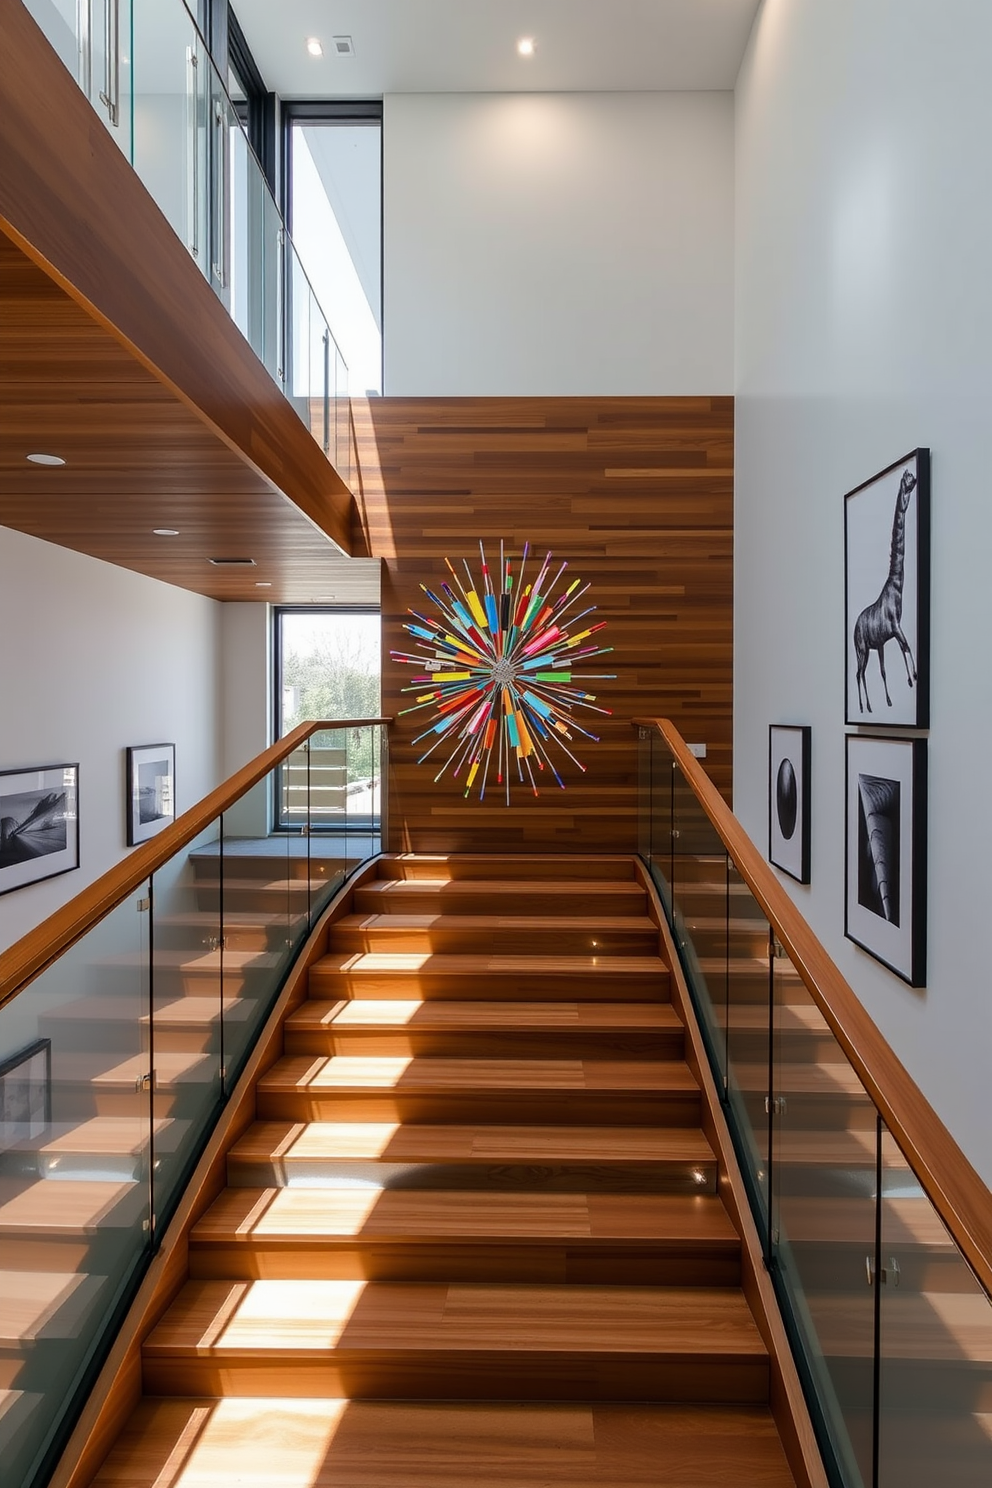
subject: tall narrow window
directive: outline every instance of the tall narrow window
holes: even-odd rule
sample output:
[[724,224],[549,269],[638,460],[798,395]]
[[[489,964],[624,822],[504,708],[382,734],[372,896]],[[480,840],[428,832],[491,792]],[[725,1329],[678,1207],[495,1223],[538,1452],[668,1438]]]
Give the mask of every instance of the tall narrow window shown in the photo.
[[287,216],[293,239],[348,369],[348,390],[354,395],[379,395],[382,390],[382,315],[381,104],[311,104],[287,103],[282,107],[287,130]]
[[[276,735],[281,738],[301,722],[318,719],[356,719],[377,717],[380,710],[380,619],[378,611],[277,609],[274,657]],[[292,755],[281,773],[276,814],[276,827],[289,829],[307,824],[313,829],[345,829],[374,822],[378,815],[380,792],[378,740],[375,729],[328,730],[312,736],[309,761]]]

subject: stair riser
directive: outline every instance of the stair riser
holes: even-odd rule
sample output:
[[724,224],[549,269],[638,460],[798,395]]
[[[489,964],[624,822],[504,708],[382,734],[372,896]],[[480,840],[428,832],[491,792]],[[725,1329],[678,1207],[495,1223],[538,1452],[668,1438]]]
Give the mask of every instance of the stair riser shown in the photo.
[[[305,854],[289,855],[285,853],[249,856],[234,855],[226,851],[224,861],[224,875],[227,880],[243,881],[256,880],[262,884],[288,879],[305,881],[308,876],[308,860]],[[346,867],[344,858],[312,855],[309,861],[309,878],[314,879],[331,876]],[[220,871],[218,858],[206,858],[191,857],[196,884],[218,884]]]
[[620,929],[607,923],[600,925],[581,926],[574,929],[545,929],[540,926],[509,926],[490,931],[458,926],[439,926],[431,928],[392,928],[385,924],[350,928],[335,927],[329,938],[329,951],[346,953],[403,953],[470,954],[484,956],[539,955],[551,957],[556,955],[571,956],[619,955],[650,956],[658,954],[658,932],[654,930]]
[[461,975],[412,971],[325,972],[316,967],[310,974],[310,997],[321,1000],[353,999],[448,1000],[515,1001],[670,1002],[670,978],[667,972],[628,973],[621,977],[597,979],[594,973],[557,973],[509,974],[485,969]]
[[650,1353],[625,1353],[621,1359],[592,1352],[521,1355],[509,1349],[497,1355],[450,1351],[367,1353],[341,1364],[320,1356],[304,1360],[283,1353],[271,1358],[232,1357],[217,1361],[185,1355],[163,1359],[146,1351],[143,1374],[145,1393],[154,1395],[306,1398],[587,1401],[638,1401],[767,1403],[769,1374],[767,1360],[667,1358]]
[[693,1163],[626,1163],[619,1161],[599,1164],[558,1162],[545,1164],[441,1163],[388,1163],[274,1159],[268,1162],[255,1162],[228,1157],[228,1184],[233,1187],[275,1187],[332,1185],[347,1180],[378,1183],[391,1189],[466,1190],[560,1193],[711,1194],[716,1192],[717,1167],[712,1161]]
[[698,1248],[667,1254],[652,1253],[649,1245],[595,1245],[571,1248],[550,1244],[409,1241],[401,1244],[347,1243],[323,1236],[319,1244],[210,1244],[191,1243],[190,1277],[201,1280],[277,1280],[288,1279],[361,1280],[404,1283],[435,1282],[608,1285],[622,1275],[625,1285],[735,1287],[740,1285],[740,1250],[727,1246],[721,1253],[705,1254]]
[[259,1089],[257,1096],[258,1119],[282,1119],[298,1121],[332,1121],[470,1123],[479,1119],[480,1101],[484,1103],[488,1121],[500,1124],[543,1124],[700,1126],[700,1096],[690,1093],[656,1096],[627,1093],[547,1092],[518,1094],[502,1091],[456,1094],[358,1094],[274,1092]]
[[496,912],[509,915],[587,915],[594,918],[609,916],[636,916],[648,913],[646,895],[633,883],[627,891],[605,895],[592,889],[550,894],[525,890],[493,894],[482,888],[477,892],[466,891],[448,892],[442,889],[406,890],[385,890],[366,887],[356,890],[354,904],[356,913],[417,914],[457,914],[484,915]]
[[[225,883],[223,895],[223,907],[229,911],[242,913],[283,914],[294,917],[306,914],[311,901],[318,902],[319,896],[326,892],[326,883],[315,883],[309,892],[305,881],[294,880],[289,883],[283,882],[270,885],[245,883]],[[218,887],[208,884],[196,884],[196,909],[216,916],[221,910],[221,897]]]
[[385,856],[380,863],[379,876],[381,880],[400,879],[410,881],[448,879],[459,881],[554,880],[558,882],[573,880],[579,885],[590,880],[633,881],[635,876],[633,859],[571,856],[558,858],[536,855],[518,856],[428,856],[412,859]]
[[636,1059],[681,1060],[684,1056],[684,1034],[682,1030],[654,1031],[637,1034],[555,1032],[551,1033],[404,1033],[332,1034],[327,1030],[287,1030],[285,1037],[286,1054],[363,1055],[560,1059],[600,1059],[626,1055]]

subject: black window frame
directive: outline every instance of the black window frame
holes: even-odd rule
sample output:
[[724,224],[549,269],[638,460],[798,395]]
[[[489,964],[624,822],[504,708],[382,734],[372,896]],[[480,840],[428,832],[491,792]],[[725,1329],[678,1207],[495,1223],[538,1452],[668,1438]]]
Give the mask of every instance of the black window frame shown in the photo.
[[[318,604],[287,604],[271,606],[271,721],[273,742],[282,740],[282,616],[289,614],[324,615],[350,615],[363,614],[381,617],[381,605],[342,602]],[[299,835],[300,825],[283,821],[280,808],[282,796],[282,765],[276,766],[271,808],[272,834]],[[342,834],[376,828],[376,818],[367,821],[359,819],[309,827],[312,834]]]

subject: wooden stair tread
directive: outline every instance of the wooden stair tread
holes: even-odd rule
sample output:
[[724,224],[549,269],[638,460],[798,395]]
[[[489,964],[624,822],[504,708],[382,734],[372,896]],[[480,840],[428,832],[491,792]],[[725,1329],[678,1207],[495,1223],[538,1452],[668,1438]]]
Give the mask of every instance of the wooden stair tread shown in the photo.
[[378,1032],[384,1030],[506,1031],[511,1030],[542,1031],[647,1031],[681,1029],[683,1025],[669,1003],[601,1004],[590,1002],[486,1002],[482,1001],[371,999],[355,1000],[310,1000],[287,1019],[286,1029],[330,1028],[335,1032]]
[[0,1183],[0,1239],[12,1236],[94,1236],[102,1229],[128,1227],[139,1221],[147,1202],[147,1185],[132,1181],[15,1178],[1,1178]]
[[192,1244],[314,1241],[320,1243],[339,1236],[404,1245],[425,1237],[456,1239],[462,1244],[497,1240],[596,1241],[648,1243],[662,1251],[667,1246],[738,1253],[740,1242],[722,1202],[717,1196],[501,1193],[330,1187],[313,1188],[227,1189],[198,1222],[191,1233]]
[[553,932],[558,930],[586,932],[593,936],[600,927],[605,931],[629,930],[657,934],[659,928],[646,914],[604,917],[600,922],[587,916],[499,914],[493,915],[403,914],[385,914],[378,911],[343,916],[333,927],[332,934],[357,930],[380,930],[397,934],[407,930],[436,931],[447,929],[484,934],[496,931],[521,930],[535,930]]
[[[47,1127],[42,1135],[13,1144],[6,1150],[56,1158],[71,1156],[137,1156],[148,1146],[150,1121],[146,1113],[142,1115],[110,1116],[96,1116],[74,1123],[55,1123]],[[182,1124],[170,1117],[156,1117],[153,1124],[156,1149],[164,1143],[167,1150],[173,1150],[178,1139],[175,1129]]]
[[462,1356],[498,1353],[664,1354],[686,1360],[701,1356],[760,1360],[767,1354],[743,1295],[737,1289],[453,1283],[389,1283],[309,1280],[188,1283],[143,1346],[146,1360],[170,1353],[219,1357],[258,1352],[285,1357],[315,1351],[456,1352]]
[[771,1414],[765,1406],[641,1406],[355,1401],[341,1399],[145,1398],[94,1480],[94,1488],[193,1488],[237,1482],[240,1488],[463,1488],[483,1488],[496,1481],[505,1488],[656,1488],[795,1488]]
[[80,1334],[108,1278],[78,1271],[0,1270],[0,1351],[32,1344],[44,1339],[71,1339]]
[[559,879],[582,883],[590,877],[602,879],[613,878],[628,882],[636,878],[634,856],[546,854],[460,854],[385,854],[380,861],[380,871],[403,877],[425,875],[434,880],[445,877],[452,881],[479,876],[486,878],[542,879],[549,871]]
[[667,977],[670,969],[658,955],[553,956],[553,968],[549,968],[548,958],[534,954],[456,953],[385,952],[381,951],[352,952],[330,951],[316,962],[311,974],[319,977],[346,973],[350,976],[416,973],[464,978],[483,971],[513,977],[536,972],[564,974],[571,978],[590,977],[603,980],[652,974]]
[[698,1086],[687,1065],[679,1061],[506,1059],[387,1056],[284,1056],[258,1082],[259,1093],[287,1090],[336,1091],[361,1093],[431,1091],[567,1090],[572,1091],[661,1091],[698,1092]]
[[[53,1077],[56,1082],[73,1082],[99,1089],[114,1089],[134,1094],[137,1080],[148,1073],[149,1055],[144,1053],[118,1058],[108,1053],[69,1053],[60,1051],[53,1055]],[[208,1083],[216,1079],[216,1058],[200,1051],[175,1051],[155,1049],[155,1087],[157,1091],[182,1083]]]
[[622,1159],[623,1163],[672,1161],[713,1162],[714,1153],[702,1131],[685,1128],[584,1127],[580,1126],[444,1125],[382,1123],[261,1121],[254,1124],[229,1154],[233,1158],[256,1161],[272,1159],[286,1163],[325,1159],[433,1163],[472,1161],[518,1163],[564,1160],[599,1162]]

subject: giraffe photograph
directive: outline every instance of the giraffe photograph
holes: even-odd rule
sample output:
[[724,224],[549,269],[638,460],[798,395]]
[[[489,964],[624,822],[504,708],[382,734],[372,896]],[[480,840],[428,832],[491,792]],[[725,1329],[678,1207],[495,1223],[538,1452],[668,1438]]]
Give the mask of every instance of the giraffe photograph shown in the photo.
[[930,451],[921,447],[845,495],[846,723],[924,728],[929,726],[929,593]]
[[846,737],[846,874],[845,935],[912,986],[926,985],[927,749],[926,739],[851,734]]

